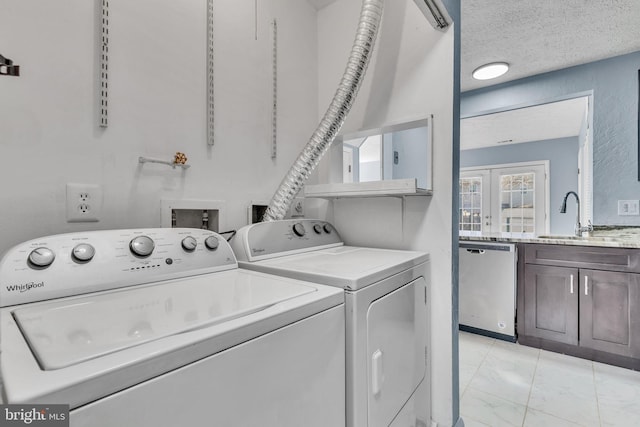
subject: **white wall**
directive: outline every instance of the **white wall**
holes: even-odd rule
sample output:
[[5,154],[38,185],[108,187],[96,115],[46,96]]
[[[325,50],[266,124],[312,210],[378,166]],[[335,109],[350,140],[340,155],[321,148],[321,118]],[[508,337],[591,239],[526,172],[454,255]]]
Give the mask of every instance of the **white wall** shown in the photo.
[[[228,229],[243,226],[249,201],[268,199],[311,134],[329,102],[344,69],[355,31],[361,1],[339,0],[317,12],[304,0],[259,0],[259,41],[254,40],[254,1],[215,0],[216,146],[206,147],[206,2],[202,0],[111,0],[109,127],[104,131],[97,126],[97,2],[82,0],[55,2],[44,0],[0,0],[0,52],[22,66],[20,78],[0,77],[0,147],[4,162],[0,172],[0,252],[22,241],[44,235],[81,230],[160,226],[160,198],[226,200]],[[452,425],[451,209],[453,30],[443,34],[432,29],[411,0],[387,1],[380,41],[361,94],[343,130],[347,132],[434,114],[434,196],[406,199],[339,200],[334,207],[321,202],[310,212],[333,220],[349,244],[422,250],[431,253],[432,279],[433,418],[441,425]],[[104,192],[103,212],[99,223],[67,224],[65,217],[65,184],[69,182],[102,184]],[[277,161],[270,160],[270,23],[273,16],[278,17],[280,79],[279,84],[279,152]],[[186,153],[192,167],[186,172],[159,165],[138,165],[138,155],[171,159],[176,150]],[[319,175],[328,173],[324,164]]]
[[[246,207],[251,200],[268,200],[317,124],[317,54],[316,11],[308,2],[297,0],[259,0],[257,42],[254,36],[254,1],[215,0],[215,81],[216,143],[211,150],[206,144],[206,0],[110,0],[109,127],[104,130],[97,126],[98,20],[97,1],[0,0],[0,52],[21,66],[21,77],[0,77],[0,151],[4,160],[0,173],[0,253],[18,242],[44,235],[81,230],[160,226],[160,198],[177,198],[226,200],[227,229],[245,225]],[[103,212],[99,223],[69,224],[65,217],[65,185],[69,182],[102,184],[104,192]],[[279,148],[277,161],[270,159],[271,47],[271,19],[278,18],[279,50]],[[138,165],[138,155],[171,160],[177,150],[187,154],[191,168],[184,172],[160,165]]]
[[[412,0],[386,1],[384,18],[376,50],[359,96],[343,129],[343,133],[434,115],[434,195],[430,197],[410,197],[403,201],[397,198],[347,199],[336,199],[327,211],[346,242],[353,245],[410,249],[426,251],[431,254],[432,286],[431,290],[432,326],[433,418],[440,425],[452,425],[453,411],[452,296],[452,196],[453,63],[454,41],[453,28],[443,34],[432,29]],[[319,12],[318,18],[319,40],[319,114],[324,113],[344,69],[357,24],[360,4],[360,0],[338,0]],[[329,168],[326,160],[321,166],[320,179],[329,182]]]

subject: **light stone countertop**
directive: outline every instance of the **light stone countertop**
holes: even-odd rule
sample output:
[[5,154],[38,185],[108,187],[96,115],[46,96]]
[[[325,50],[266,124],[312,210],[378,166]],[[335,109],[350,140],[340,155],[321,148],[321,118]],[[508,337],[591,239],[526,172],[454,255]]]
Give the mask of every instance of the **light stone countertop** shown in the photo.
[[459,241],[483,241],[513,243],[523,243],[546,244],[584,246],[609,247],[630,248],[640,248],[640,227],[594,226],[594,231],[588,236],[577,237],[577,236],[546,235],[535,237],[524,237],[506,236],[499,233],[486,234],[481,236],[460,236]]

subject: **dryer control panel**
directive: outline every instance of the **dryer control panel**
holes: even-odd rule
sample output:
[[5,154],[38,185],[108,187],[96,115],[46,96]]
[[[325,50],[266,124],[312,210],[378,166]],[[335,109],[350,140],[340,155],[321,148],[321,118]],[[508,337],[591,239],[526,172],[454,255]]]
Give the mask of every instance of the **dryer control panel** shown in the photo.
[[334,227],[327,221],[308,219],[293,219],[258,223],[241,228],[232,241],[232,247],[239,261],[255,261],[287,255],[343,245],[342,240]]
[[56,235],[39,238],[18,245],[9,250],[0,261],[0,307],[44,300],[166,280],[237,268],[237,263],[231,247],[223,237],[209,230],[180,228],[140,229],[91,231]]

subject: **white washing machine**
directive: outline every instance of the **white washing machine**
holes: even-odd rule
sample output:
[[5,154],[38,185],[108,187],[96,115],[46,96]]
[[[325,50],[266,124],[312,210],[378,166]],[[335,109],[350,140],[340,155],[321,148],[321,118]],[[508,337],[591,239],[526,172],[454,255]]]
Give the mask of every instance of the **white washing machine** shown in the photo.
[[296,219],[255,224],[242,228],[231,242],[241,268],[318,283],[344,289],[346,322],[346,385],[347,427],[430,426],[430,371],[428,282],[429,278],[429,257],[426,253],[345,246],[336,230],[327,221]]
[[192,229],[149,229],[84,232],[50,236],[23,243],[8,251],[0,263],[0,369],[4,403],[69,404],[71,427],[130,426],[142,427],[175,426],[343,426],[345,422],[344,295],[337,288],[240,269],[228,243],[212,231]]

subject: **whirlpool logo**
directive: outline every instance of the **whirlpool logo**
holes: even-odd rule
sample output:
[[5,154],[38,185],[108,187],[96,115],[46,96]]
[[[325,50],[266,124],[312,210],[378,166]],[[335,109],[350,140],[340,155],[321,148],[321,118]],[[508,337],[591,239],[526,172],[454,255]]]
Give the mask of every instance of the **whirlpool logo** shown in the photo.
[[5,405],[0,405],[0,426],[31,426],[54,427],[69,427],[69,405],[56,404],[54,405],[24,405],[9,404]]
[[29,291],[33,289],[40,288],[44,287],[45,285],[44,281],[40,282],[32,282],[34,281],[24,284],[16,285],[12,285],[6,286],[7,291],[10,292],[18,292],[23,293]]

